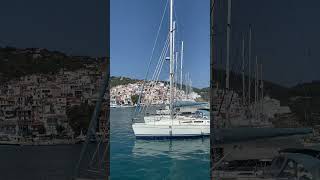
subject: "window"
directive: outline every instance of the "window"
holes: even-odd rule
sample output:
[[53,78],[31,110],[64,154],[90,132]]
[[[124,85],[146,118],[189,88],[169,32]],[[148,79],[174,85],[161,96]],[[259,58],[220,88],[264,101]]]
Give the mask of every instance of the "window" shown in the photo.
[[192,123],[192,121],[184,121],[186,122],[181,122],[184,123]]
[[194,121],[194,123],[203,123],[203,121]]

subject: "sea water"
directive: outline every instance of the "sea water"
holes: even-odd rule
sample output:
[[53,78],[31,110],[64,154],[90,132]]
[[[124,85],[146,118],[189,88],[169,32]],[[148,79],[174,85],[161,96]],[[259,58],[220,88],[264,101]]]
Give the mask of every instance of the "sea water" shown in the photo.
[[112,108],[110,114],[111,138],[110,164],[111,172],[110,170],[111,180],[161,180],[165,179],[172,180],[188,180],[209,179],[210,175],[210,159],[209,155],[210,149],[210,138],[188,139],[164,140],[144,140],[136,139],[131,126],[132,122],[132,117],[134,112],[134,108]]

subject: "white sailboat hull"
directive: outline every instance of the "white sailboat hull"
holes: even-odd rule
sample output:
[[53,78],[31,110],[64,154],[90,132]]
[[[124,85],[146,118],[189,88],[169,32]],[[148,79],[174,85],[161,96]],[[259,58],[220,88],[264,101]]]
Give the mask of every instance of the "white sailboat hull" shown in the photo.
[[134,133],[136,137],[189,137],[206,136],[210,136],[210,121],[208,120],[180,117],[176,119],[172,120],[167,116],[156,116],[152,117],[145,117],[145,123],[134,123],[132,126]]
[[202,125],[196,126],[176,125],[171,126],[169,125],[153,125],[141,123],[137,123],[132,126],[136,137],[184,137],[205,136],[209,136],[210,134],[210,128],[211,127]]

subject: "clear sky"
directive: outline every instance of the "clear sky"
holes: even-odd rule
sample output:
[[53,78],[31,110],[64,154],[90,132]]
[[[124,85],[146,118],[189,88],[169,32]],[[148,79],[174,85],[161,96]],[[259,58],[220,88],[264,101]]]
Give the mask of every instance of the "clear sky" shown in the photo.
[[[143,79],[147,70],[149,59],[151,55],[153,45],[161,19],[164,8],[166,4],[167,0],[111,0],[110,30],[111,34],[110,50],[111,56],[111,75],[118,76],[125,76],[133,78]],[[184,40],[184,60],[185,72],[189,72],[194,86],[197,87],[209,87],[210,71],[209,65],[210,61],[210,23],[209,0],[175,0],[175,12],[178,24],[177,41]],[[168,31],[169,15],[168,17],[168,10],[164,20],[164,26],[160,33],[159,45],[156,48],[156,55],[158,55]],[[167,63],[162,75],[162,79],[168,79],[168,69],[169,64]],[[152,71],[158,58],[154,58]]]
[[7,0],[1,1],[0,10],[0,46],[11,46],[21,48],[44,48],[61,51],[68,54],[78,55],[101,56],[107,56],[109,36],[109,9],[107,0],[48,0]]
[[[242,37],[245,37],[246,55],[247,58],[248,42],[248,34],[249,24],[252,24],[253,29],[252,38],[252,57],[258,56],[259,61],[263,63],[264,67],[264,78],[282,85],[288,86],[292,86],[302,82],[309,82],[313,80],[320,80],[320,70],[319,72],[320,62],[319,58],[320,56],[319,46],[320,38],[320,23],[318,23],[320,15],[320,1],[316,0],[303,1],[299,0],[265,0],[261,1],[253,0],[232,0],[231,39],[232,40],[231,47],[231,64],[238,61],[238,65],[241,65],[240,53]],[[222,60],[223,67],[224,67],[226,54],[226,39],[227,1],[217,1],[215,18],[217,32],[215,50],[218,55],[218,61]]]

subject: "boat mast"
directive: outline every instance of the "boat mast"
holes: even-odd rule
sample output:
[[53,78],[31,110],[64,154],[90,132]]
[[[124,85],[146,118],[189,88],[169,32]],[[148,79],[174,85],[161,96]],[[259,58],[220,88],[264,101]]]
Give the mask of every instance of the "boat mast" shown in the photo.
[[257,106],[258,98],[258,80],[259,76],[258,73],[259,75],[258,68],[258,59],[256,55],[255,68],[255,104],[254,102],[255,110],[256,117],[258,114],[258,110]]
[[190,85],[191,80],[190,75],[190,71],[188,74],[188,98],[190,98],[190,96],[189,96],[191,92]]
[[173,29],[173,0],[170,0],[170,118],[173,119],[173,92],[174,70],[173,64],[174,62],[174,58],[173,35],[174,30]]
[[244,75],[245,71],[245,63],[244,56],[245,58],[244,51],[244,37],[242,40],[242,101],[244,106],[245,104],[245,73]]
[[228,15],[227,20],[228,18],[227,27],[227,51],[226,68],[226,90],[229,90],[229,82],[230,76],[229,78],[230,74],[229,73],[230,69],[229,71],[230,51],[230,38],[231,22],[231,0],[228,0]]
[[184,43],[182,40],[181,47],[181,56],[180,54],[181,58],[181,59],[180,63],[181,61],[180,66],[180,89],[182,90],[183,76],[183,69],[182,71],[183,67],[183,49]]
[[262,62],[260,65],[260,73],[261,77],[260,75],[260,81],[261,95],[261,113],[263,113],[263,101],[264,97],[263,90],[263,86],[262,71]]
[[173,48],[173,65],[174,71],[173,69],[174,75],[173,81],[174,83],[174,87],[175,89],[176,79],[176,57],[175,42],[175,37],[176,23],[177,22],[173,21],[173,42],[172,40]]
[[190,74],[188,71],[187,82],[187,91],[188,97],[189,99],[190,90],[189,86],[190,80]]
[[175,96],[175,102],[177,99],[177,95],[178,81],[178,56],[179,52],[177,51],[175,55],[175,84],[174,82],[175,86],[174,88]]
[[227,25],[227,51],[226,68],[226,91],[227,97],[225,102],[226,104],[226,120],[229,121],[229,105],[228,107],[229,99],[231,102],[231,98],[229,98],[229,87],[230,74],[229,70],[230,58],[230,40],[231,22],[231,0],[228,0],[228,8]]
[[188,77],[188,73],[186,73],[185,76],[185,89],[186,97],[188,94],[187,89]]
[[192,83],[191,77],[190,79],[190,94],[193,92]]
[[248,71],[249,69],[248,75],[249,79],[248,84],[248,106],[250,106],[251,100],[250,102],[251,98],[251,24],[249,27],[249,50],[248,54],[249,52],[248,57]]

